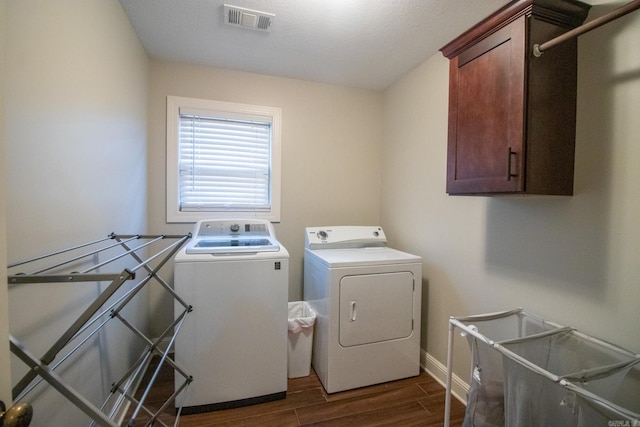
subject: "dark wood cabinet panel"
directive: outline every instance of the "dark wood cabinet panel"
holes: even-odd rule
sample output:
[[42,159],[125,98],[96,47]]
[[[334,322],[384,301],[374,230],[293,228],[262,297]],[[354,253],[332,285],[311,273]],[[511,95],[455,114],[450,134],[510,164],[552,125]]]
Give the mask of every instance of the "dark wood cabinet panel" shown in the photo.
[[510,192],[522,190],[521,167],[523,140],[524,99],[523,58],[524,16],[451,60],[450,81],[450,98],[448,172],[447,189],[449,193],[462,193],[495,191]]
[[[577,45],[575,40],[546,53],[540,58],[533,57],[531,48],[534,43],[541,43],[579,24],[586,16],[589,7],[573,1],[529,1],[514,1],[443,48],[442,53],[450,59],[447,189],[448,194],[572,194],[575,127]],[[563,16],[571,12],[568,19]],[[538,7],[541,2],[546,8]]]

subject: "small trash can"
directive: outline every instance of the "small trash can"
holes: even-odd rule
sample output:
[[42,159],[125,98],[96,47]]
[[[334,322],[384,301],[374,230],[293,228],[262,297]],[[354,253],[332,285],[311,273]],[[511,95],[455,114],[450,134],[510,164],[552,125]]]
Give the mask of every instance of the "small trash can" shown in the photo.
[[288,378],[293,378],[304,377],[310,375],[313,335],[313,331],[316,318],[316,314],[306,302],[302,301],[288,302]]

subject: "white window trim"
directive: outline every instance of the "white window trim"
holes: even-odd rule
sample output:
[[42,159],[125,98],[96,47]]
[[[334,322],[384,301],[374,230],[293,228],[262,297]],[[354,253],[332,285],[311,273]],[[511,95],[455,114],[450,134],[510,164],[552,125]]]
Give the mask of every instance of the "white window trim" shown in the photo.
[[[250,219],[255,218],[264,219],[274,222],[280,222],[281,162],[281,109],[279,108],[182,97],[168,96],[167,101],[166,134],[166,215],[168,223],[186,223],[195,222],[202,219]],[[187,109],[197,109],[258,116],[267,118],[272,123],[271,160],[271,211],[262,211],[226,212],[222,211],[202,212],[182,212],[179,208],[179,192],[178,188],[179,174],[178,166],[179,152],[179,116],[180,108]]]

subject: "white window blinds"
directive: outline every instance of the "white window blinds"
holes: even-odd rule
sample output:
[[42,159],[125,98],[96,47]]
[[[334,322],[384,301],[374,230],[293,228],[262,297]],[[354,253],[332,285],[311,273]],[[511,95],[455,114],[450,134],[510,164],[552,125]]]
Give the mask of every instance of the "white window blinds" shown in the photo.
[[271,207],[270,182],[271,148],[271,121],[229,117],[216,117],[180,109],[179,124],[179,209],[184,212],[195,211],[269,211]]

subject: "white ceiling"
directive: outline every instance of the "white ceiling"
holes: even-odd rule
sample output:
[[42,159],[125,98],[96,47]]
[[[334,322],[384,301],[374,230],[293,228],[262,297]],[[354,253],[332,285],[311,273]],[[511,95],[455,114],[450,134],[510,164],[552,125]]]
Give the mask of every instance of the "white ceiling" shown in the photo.
[[[152,58],[211,66],[242,71],[379,90],[384,89],[432,55],[451,40],[508,2],[507,0],[213,0],[119,0],[147,52]],[[264,32],[227,25],[223,21],[223,3],[275,14],[271,31]]]

